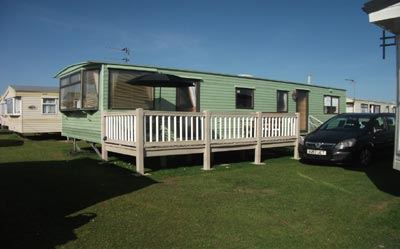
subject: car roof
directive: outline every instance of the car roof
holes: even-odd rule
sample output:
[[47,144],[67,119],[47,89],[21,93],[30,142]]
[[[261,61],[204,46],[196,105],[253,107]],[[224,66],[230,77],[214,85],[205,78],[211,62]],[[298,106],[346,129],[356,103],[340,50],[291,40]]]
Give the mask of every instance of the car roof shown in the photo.
[[343,113],[338,115],[338,116],[345,117],[349,116],[354,117],[371,117],[384,116],[395,117],[395,113]]

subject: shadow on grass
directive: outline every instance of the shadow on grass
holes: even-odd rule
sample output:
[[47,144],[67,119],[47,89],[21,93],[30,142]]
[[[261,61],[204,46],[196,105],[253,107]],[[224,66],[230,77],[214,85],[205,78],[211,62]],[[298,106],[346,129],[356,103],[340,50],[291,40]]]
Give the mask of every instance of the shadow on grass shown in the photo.
[[96,213],[80,211],[93,205],[124,194],[130,193],[155,183],[154,180],[141,176],[135,176],[132,171],[127,170],[106,164],[96,160],[84,158],[68,161],[27,162],[0,164],[0,222],[2,248],[52,248],[77,239],[74,230],[90,222],[95,222],[97,215]]
[[371,166],[364,169],[362,169],[378,189],[389,194],[396,196],[400,196],[400,171],[393,169],[393,160],[390,158],[385,158],[380,160],[376,160]]
[[364,172],[379,190],[394,196],[400,196],[400,171],[393,169],[393,155],[388,154],[381,156],[374,159],[373,163],[369,166],[365,168],[361,167],[361,166],[349,164],[341,165],[329,163],[318,163],[302,162],[302,164],[306,166],[327,167],[341,167],[347,170],[357,171]]
[[24,141],[23,140],[7,139],[0,139],[0,147],[5,147],[20,146],[24,144]]
[[58,133],[43,133],[41,134],[36,134],[20,135],[22,138],[27,139],[32,141],[36,141],[53,140],[66,140],[66,138],[60,135],[62,134]]

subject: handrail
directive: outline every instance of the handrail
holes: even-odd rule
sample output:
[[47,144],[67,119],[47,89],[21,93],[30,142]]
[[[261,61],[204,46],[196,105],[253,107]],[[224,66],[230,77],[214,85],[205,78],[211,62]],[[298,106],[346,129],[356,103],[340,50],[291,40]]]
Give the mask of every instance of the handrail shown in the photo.
[[318,128],[322,123],[323,125],[323,121],[322,121],[311,115],[309,115],[308,118],[308,132],[311,132]]

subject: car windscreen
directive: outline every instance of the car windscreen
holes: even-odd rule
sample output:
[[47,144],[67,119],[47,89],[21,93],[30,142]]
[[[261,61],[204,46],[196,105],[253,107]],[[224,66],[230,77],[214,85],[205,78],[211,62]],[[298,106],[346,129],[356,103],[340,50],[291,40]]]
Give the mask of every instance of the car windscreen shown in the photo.
[[320,130],[344,130],[342,131],[350,130],[348,131],[355,130],[361,130],[365,129],[371,118],[369,117],[349,116],[338,116],[329,120],[321,126]]

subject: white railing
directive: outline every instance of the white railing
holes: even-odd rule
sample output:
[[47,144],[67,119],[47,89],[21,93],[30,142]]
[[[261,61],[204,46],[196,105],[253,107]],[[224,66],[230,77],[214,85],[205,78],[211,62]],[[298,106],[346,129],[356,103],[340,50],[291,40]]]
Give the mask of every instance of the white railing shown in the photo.
[[204,140],[204,117],[203,113],[172,112],[144,111],[145,143],[160,143],[183,142],[191,142]]
[[105,139],[109,142],[113,143],[117,143],[125,145],[135,145],[137,137],[135,130],[137,120],[135,112],[119,112],[117,113],[107,113],[104,117],[104,133]]
[[211,141],[219,141],[226,140],[224,141],[237,140],[254,139],[256,135],[256,121],[257,117],[253,114],[237,114],[233,113],[229,114],[219,113],[211,113],[210,118],[211,120],[210,127],[212,131],[211,134]]
[[296,137],[297,133],[297,118],[295,114],[281,114],[270,113],[266,114],[262,114],[262,130],[261,134],[263,139],[268,138],[279,138]]
[[324,123],[320,120],[311,115],[309,115],[308,118],[308,132],[311,132],[318,128],[321,124],[322,124]]
[[[109,112],[103,113],[103,138],[106,143],[113,143],[132,146],[137,146],[138,137],[144,146],[167,146],[179,144],[202,144],[206,143],[206,135],[211,143],[221,143],[255,141],[264,141],[278,139],[296,139],[298,135],[298,118],[296,114],[283,113],[238,113],[216,112],[182,112],[144,111],[138,111],[118,112]],[[208,132],[205,130],[207,126],[209,128]],[[208,122],[208,126],[204,125]]]

